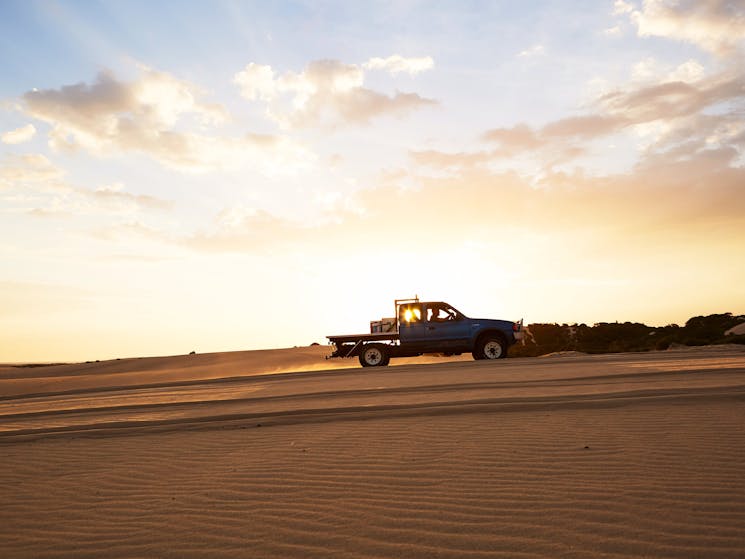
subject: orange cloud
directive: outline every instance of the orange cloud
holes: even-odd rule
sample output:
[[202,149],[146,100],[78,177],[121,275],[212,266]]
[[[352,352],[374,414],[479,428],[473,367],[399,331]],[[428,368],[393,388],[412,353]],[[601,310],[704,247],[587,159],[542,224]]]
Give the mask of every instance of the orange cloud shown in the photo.
[[489,142],[493,142],[519,150],[526,150],[540,147],[543,143],[534,130],[525,124],[519,124],[511,128],[498,128],[490,130],[483,134],[483,139]]

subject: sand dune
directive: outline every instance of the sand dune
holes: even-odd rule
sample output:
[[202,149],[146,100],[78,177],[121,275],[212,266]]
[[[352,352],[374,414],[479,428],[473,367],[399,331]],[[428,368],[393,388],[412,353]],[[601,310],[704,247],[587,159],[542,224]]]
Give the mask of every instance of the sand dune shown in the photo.
[[327,348],[299,348],[292,350],[130,360],[28,369],[0,369],[0,556],[5,557],[500,557],[743,557],[745,545],[745,353],[742,348],[597,356],[573,355],[492,362],[452,361],[375,369],[329,369],[321,358]]
[[[302,371],[325,370],[359,367],[357,359],[324,359],[333,351],[327,346],[310,346],[282,349],[260,350],[157,357],[135,358],[45,366],[24,367],[0,365],[0,394],[11,395],[18,394],[27,395],[36,391],[45,393],[106,387],[149,386],[174,382],[200,381],[210,379],[260,375]],[[471,355],[451,357],[428,356],[394,360],[392,366],[471,360]]]

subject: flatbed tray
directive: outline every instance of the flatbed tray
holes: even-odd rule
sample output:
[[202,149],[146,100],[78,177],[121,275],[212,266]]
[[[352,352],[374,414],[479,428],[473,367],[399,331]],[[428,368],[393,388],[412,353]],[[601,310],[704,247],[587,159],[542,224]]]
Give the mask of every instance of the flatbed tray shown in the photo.
[[328,340],[333,343],[350,343],[357,342],[361,340],[365,341],[388,340],[397,340],[400,335],[396,332],[389,332],[387,333],[361,334],[351,335],[335,335],[327,336]]

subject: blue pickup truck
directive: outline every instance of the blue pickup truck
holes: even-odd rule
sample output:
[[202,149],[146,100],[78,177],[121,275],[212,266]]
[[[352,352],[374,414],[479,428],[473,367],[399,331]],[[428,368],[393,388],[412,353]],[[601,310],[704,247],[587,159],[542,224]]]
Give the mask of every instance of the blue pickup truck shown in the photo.
[[395,300],[395,317],[371,322],[371,332],[367,334],[327,336],[334,349],[331,358],[341,358],[358,357],[362,367],[387,366],[391,358],[416,356],[430,354],[459,355],[470,351],[476,360],[505,358],[509,347],[522,338],[522,320],[517,322],[502,320],[469,318],[449,304],[442,302],[422,302],[416,298]]

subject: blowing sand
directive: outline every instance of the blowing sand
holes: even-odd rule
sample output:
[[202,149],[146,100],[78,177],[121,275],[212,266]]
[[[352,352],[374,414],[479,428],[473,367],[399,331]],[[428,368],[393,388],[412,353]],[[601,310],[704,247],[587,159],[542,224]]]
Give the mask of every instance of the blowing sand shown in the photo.
[[579,355],[491,362],[454,361],[383,368],[325,370],[324,347],[119,361],[26,369],[0,368],[0,557],[743,557],[745,553],[745,351],[735,348],[598,356]]

